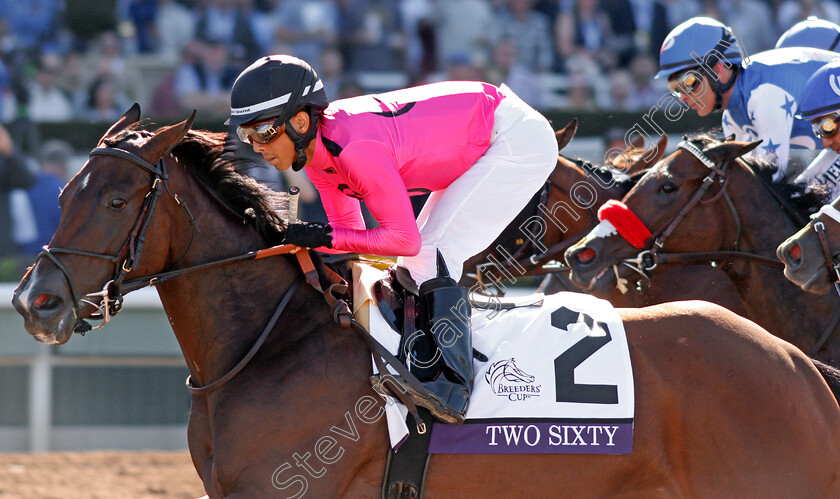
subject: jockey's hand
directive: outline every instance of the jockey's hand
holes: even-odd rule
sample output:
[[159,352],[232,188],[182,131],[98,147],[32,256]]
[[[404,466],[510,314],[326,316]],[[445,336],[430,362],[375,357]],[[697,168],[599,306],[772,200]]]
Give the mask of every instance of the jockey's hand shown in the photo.
[[332,238],[331,234],[332,230],[332,226],[318,223],[297,223],[289,225],[282,243],[311,248],[323,247],[332,248]]

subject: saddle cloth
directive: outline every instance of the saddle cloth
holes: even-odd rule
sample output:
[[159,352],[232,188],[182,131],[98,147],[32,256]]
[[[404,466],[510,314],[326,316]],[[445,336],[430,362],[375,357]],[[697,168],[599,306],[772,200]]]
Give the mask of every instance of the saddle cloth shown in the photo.
[[[520,298],[520,302],[533,305],[507,310],[474,308],[471,320],[473,347],[489,359],[485,362],[474,359],[475,379],[465,424],[457,426],[434,422],[428,453],[491,454],[524,453],[557,453],[620,454],[631,452],[634,409],[633,378],[625,332],[618,314],[608,302],[583,294],[562,292],[554,295]],[[372,284],[386,276],[384,268],[357,263],[353,268],[354,292],[354,314],[384,346],[396,355],[400,337],[381,316],[371,293]],[[408,434],[405,406],[390,398],[385,407],[391,444],[395,451]]]

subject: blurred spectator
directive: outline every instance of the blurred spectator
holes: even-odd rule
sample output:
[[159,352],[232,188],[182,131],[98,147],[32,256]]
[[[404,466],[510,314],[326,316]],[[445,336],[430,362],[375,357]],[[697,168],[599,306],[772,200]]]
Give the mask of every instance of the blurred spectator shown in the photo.
[[606,39],[611,36],[608,16],[599,6],[597,0],[575,0],[571,2],[562,2],[560,11],[555,22],[555,39],[559,55],[564,65],[569,59],[581,57],[599,61],[604,66],[613,65],[609,60],[611,56],[606,50]]
[[631,98],[635,109],[649,109],[655,106],[667,89],[654,86],[658,80],[653,80],[658,68],[658,62],[654,57],[647,53],[639,53],[631,60],[629,68],[629,73],[632,78],[632,89]]
[[567,96],[568,98],[568,108],[574,110],[582,110],[587,111],[596,109],[594,90],[591,82],[585,75],[576,73],[569,76],[569,84]]
[[196,41],[191,45],[198,56],[197,60],[193,60],[189,51],[187,51],[189,59],[185,60],[178,68],[175,76],[174,85],[175,93],[183,109],[195,109],[203,116],[221,117],[228,114],[230,109],[230,90],[234,81],[239,73],[239,69],[231,64],[227,47],[225,43],[219,40],[204,43]]
[[472,63],[468,54],[464,53],[462,54],[454,53],[450,55],[445,67],[445,80],[460,81],[482,81],[486,79],[482,71]]
[[120,92],[119,87],[115,79],[109,75],[98,77],[90,86],[85,100],[80,107],[80,116],[84,119],[94,122],[102,122],[111,123],[116,121],[130,105],[128,99]]
[[633,81],[629,72],[625,70],[619,69],[612,71],[609,75],[609,98],[604,101],[602,107],[611,111],[630,111],[639,109],[637,103],[633,101],[632,97],[633,93]]
[[716,19],[732,27],[744,49],[749,53],[755,53],[774,48],[777,37],[775,29],[769,29],[773,24],[773,18],[771,8],[766,2],[759,0],[718,0],[719,8],[724,17]]
[[334,47],[326,47],[321,53],[317,73],[324,85],[325,90],[329,98],[333,98],[337,94],[345,79],[344,66],[343,58],[340,51]]
[[365,93],[364,88],[354,79],[350,78],[343,81],[336,94],[336,98],[341,99],[354,97],[366,94]]
[[511,38],[516,46],[517,62],[532,71],[539,72],[550,70],[553,62],[553,49],[551,43],[551,34],[548,17],[532,9],[534,0],[508,0],[508,7],[499,12],[496,18],[499,36]]
[[24,228],[26,222],[13,219],[13,211],[21,212],[11,203],[11,192],[16,189],[27,189],[34,183],[34,178],[27,168],[25,162],[25,158],[17,153],[8,132],[4,127],[0,125],[0,259],[17,255],[20,249],[15,241],[15,224],[20,229]]
[[136,51],[142,53],[149,53],[155,51],[155,39],[154,32],[155,20],[157,16],[158,0],[127,0],[128,4],[126,7],[126,18],[132,23],[136,45]]
[[19,0],[15,1],[7,0],[0,3],[0,17],[4,22],[11,39],[5,49],[8,50],[13,49],[18,50],[36,48],[38,44],[53,34],[56,30],[60,11],[63,4],[60,0]]
[[673,28],[686,20],[700,15],[701,11],[701,4],[700,0],[664,0],[667,17],[667,22],[668,26]]
[[[779,5],[777,11],[777,24],[779,33],[783,32],[797,22],[804,20],[809,16],[813,16],[830,21],[834,23],[840,24],[840,8],[834,1],[806,0],[784,0]],[[749,44],[746,49],[749,50]]]
[[65,141],[53,139],[45,142],[40,154],[40,171],[35,177],[35,182],[27,191],[28,200],[33,212],[35,233],[32,239],[22,243],[22,250],[31,256],[40,252],[42,247],[48,244],[58,226],[61,214],[58,197],[67,180],[67,171],[68,163],[72,155],[72,149]]
[[543,90],[535,74],[529,69],[520,64],[516,56],[516,47],[514,41],[510,38],[505,37],[498,40],[494,46],[492,63],[488,69],[486,75],[487,81],[498,86],[504,83],[514,91],[520,98],[533,107],[539,108],[543,100]]
[[249,0],[205,0],[203,6],[198,12],[196,26],[196,37],[202,41],[217,41],[227,44],[231,58],[242,64],[248,65],[262,55],[262,51],[258,43],[254,32],[251,18],[254,13],[253,3]]
[[610,36],[605,39],[605,47],[610,51],[613,60],[606,67],[611,70],[614,65],[620,67],[625,67],[636,52],[636,26],[634,18],[633,5],[627,0],[602,0],[600,4],[609,21]]
[[27,87],[28,95],[27,112],[30,119],[36,122],[60,122],[70,120],[73,116],[73,108],[70,97],[56,84],[62,70],[62,63],[60,57],[54,54],[44,54],[41,58],[34,78]]
[[345,61],[348,71],[400,71],[404,69],[405,37],[403,33],[399,10],[393,0],[339,0],[339,27],[340,45],[344,51]]
[[658,55],[663,42],[669,32],[666,7],[660,0],[629,0],[630,9],[634,26],[634,42],[636,51]]
[[487,0],[435,0],[433,17],[436,34],[437,59],[439,66],[443,67],[445,62],[454,53],[465,53],[470,54],[471,60],[481,63],[488,62],[491,56],[493,42],[494,30],[489,28],[493,26],[494,20],[493,13]]
[[92,79],[101,76],[110,75],[116,78],[121,78],[126,72],[126,61],[122,51],[120,40],[116,33],[112,31],[106,31],[99,35],[96,40],[86,54],[86,66],[87,76]]
[[310,61],[316,71],[320,72],[319,64],[321,53],[327,45],[331,44],[335,41],[338,22],[338,9],[333,0],[308,0],[304,2],[297,0],[279,0],[273,14],[276,24],[274,39],[285,44],[289,47],[289,54]]
[[157,38],[158,53],[163,57],[172,60],[177,60],[183,49],[195,34],[195,19],[189,9],[176,0],[160,0],[155,21],[155,31]]
[[437,69],[436,38],[436,28],[432,19],[432,0],[398,0],[398,5],[402,27],[406,39],[404,53],[406,68],[412,77],[421,78]]

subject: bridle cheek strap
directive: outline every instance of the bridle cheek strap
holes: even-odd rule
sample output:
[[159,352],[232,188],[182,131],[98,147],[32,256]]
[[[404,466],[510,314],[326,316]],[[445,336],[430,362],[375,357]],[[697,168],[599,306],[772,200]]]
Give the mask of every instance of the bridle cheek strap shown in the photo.
[[608,200],[598,211],[598,218],[601,222],[605,220],[613,225],[621,236],[630,244],[638,249],[642,249],[651,236],[651,232],[639,218],[625,205],[619,201],[615,200]]

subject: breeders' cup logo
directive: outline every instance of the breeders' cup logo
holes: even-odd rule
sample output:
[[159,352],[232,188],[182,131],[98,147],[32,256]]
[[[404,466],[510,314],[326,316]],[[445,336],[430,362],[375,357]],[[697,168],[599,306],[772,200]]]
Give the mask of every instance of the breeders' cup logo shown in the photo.
[[831,88],[834,92],[836,94],[840,97],[840,85],[838,85],[838,79],[837,75],[831,74],[829,77],[829,83]]
[[540,394],[541,385],[534,385],[535,377],[527,373],[516,366],[514,357],[510,359],[498,361],[489,366],[485,374],[485,380],[490,385],[492,392],[501,397],[505,397],[512,401],[516,401],[525,400],[531,397],[538,397]]

